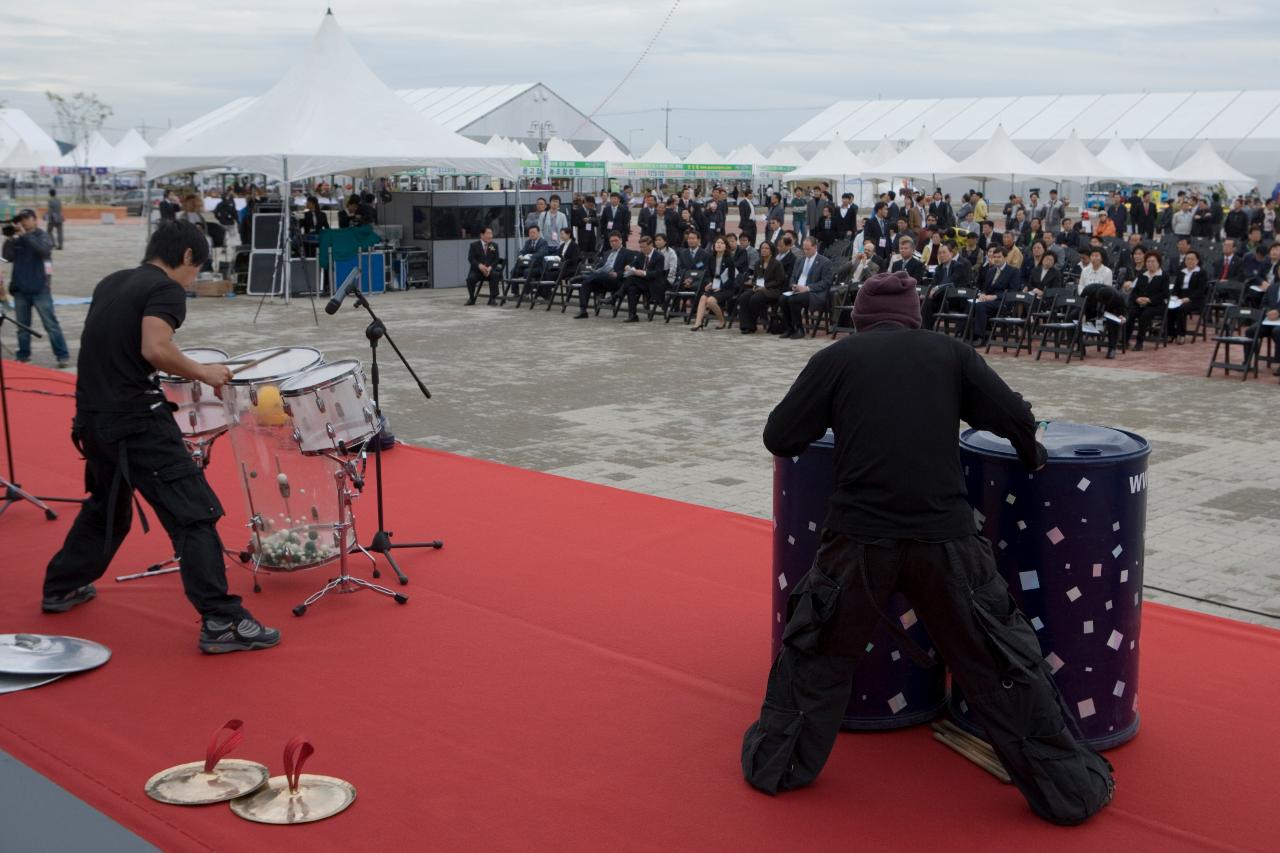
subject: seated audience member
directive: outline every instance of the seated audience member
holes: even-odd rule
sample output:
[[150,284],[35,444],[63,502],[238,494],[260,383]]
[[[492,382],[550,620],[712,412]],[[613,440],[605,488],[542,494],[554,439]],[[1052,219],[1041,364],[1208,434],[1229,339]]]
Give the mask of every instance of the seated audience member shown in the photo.
[[965,244],[962,250],[961,254],[969,268],[972,276],[973,271],[979,270],[984,265],[985,259],[985,254],[980,245],[980,238],[978,234],[970,232],[966,235]]
[[735,271],[738,280],[736,284],[740,287],[753,268],[758,256],[753,247],[744,238],[740,238],[731,233],[726,235],[728,249],[732,258]]
[[791,276],[794,265],[800,253],[794,243],[794,239],[789,233],[785,233],[776,247],[777,257],[782,265],[788,281],[790,281]]
[[[1269,285],[1260,303],[1266,321],[1275,322],[1280,321],[1280,279],[1275,279]],[[1280,354],[1280,326],[1267,326],[1259,323],[1252,325],[1247,333],[1253,341],[1246,351],[1246,360],[1251,359],[1260,334],[1270,336],[1272,340],[1273,353]],[[1280,375],[1280,366],[1273,371],[1273,375]]]
[[1063,279],[1055,254],[1042,250],[1037,267],[1025,282],[1024,289],[1038,298],[1043,297],[1045,291],[1063,286]]
[[1020,277],[1023,264],[1023,254],[1016,244],[1014,236],[1011,232],[1006,231],[1001,236],[1001,245],[1004,251],[1006,262]]
[[1210,278],[1214,281],[1243,281],[1244,255],[1238,252],[1239,243],[1234,239],[1229,238],[1222,241],[1222,257]]
[[1020,288],[1020,273],[1006,263],[1003,246],[996,245],[989,248],[988,255],[991,262],[983,274],[980,292],[974,304],[974,322],[973,335],[976,345],[985,345],[988,332],[989,319],[998,311],[1005,292],[1017,292]]
[[925,266],[918,253],[915,252],[915,240],[906,234],[898,237],[897,250],[889,266],[889,272],[905,271],[920,285],[924,284],[928,276]]
[[1105,211],[1100,211],[1097,213],[1098,221],[1094,228],[1093,234],[1100,237],[1116,237],[1116,226]]
[[1158,251],[1147,252],[1145,260],[1146,271],[1135,280],[1129,295],[1128,322],[1125,330],[1132,330],[1137,334],[1133,351],[1142,351],[1145,339],[1152,325],[1160,316],[1168,299],[1169,291],[1167,279],[1162,269],[1162,260]]
[[[1167,334],[1179,343],[1183,342],[1187,333],[1187,318],[1192,313],[1197,313],[1202,310],[1207,287],[1207,277],[1204,270],[1199,267],[1199,252],[1190,248],[1183,257],[1183,268],[1172,280],[1168,317]],[[1172,301],[1173,297],[1179,301],[1177,305]]]
[[766,241],[759,245],[760,259],[748,283],[749,287],[738,296],[738,315],[742,334],[750,334],[756,332],[759,319],[762,315],[766,314],[769,306],[778,304],[788,284],[788,280],[782,264],[774,254],[774,247]]
[[1113,284],[1120,287],[1126,293],[1132,288],[1132,284],[1145,270],[1145,260],[1146,250],[1140,245],[1131,251],[1128,260],[1121,263],[1114,272],[1113,279]]
[[939,248],[938,257],[939,262],[934,272],[932,285],[927,292],[922,308],[922,329],[932,329],[933,315],[940,309],[945,289],[949,287],[969,287],[971,280],[971,269],[969,263],[962,257],[955,257],[956,248],[954,242],[944,241]]
[[511,274],[511,294],[517,297],[521,291],[519,278],[526,282],[538,281],[542,274],[544,256],[549,252],[550,248],[546,240],[542,238],[539,227],[531,224],[526,230],[527,237],[518,254],[517,262]]
[[630,263],[624,267],[619,299],[625,297],[628,311],[626,323],[638,322],[637,308],[640,299],[643,295],[651,305],[660,305],[666,290],[666,278],[663,255],[655,250],[653,238],[646,234],[641,236],[639,242],[639,251],[632,254]]
[[795,339],[804,338],[802,311],[807,308],[811,317],[825,307],[834,272],[830,259],[818,253],[817,241],[811,237],[802,242],[803,257],[795,262],[790,279],[790,289],[783,296],[784,314],[784,324],[783,335]]
[[469,271],[465,282],[469,296],[466,305],[474,305],[482,283],[489,282],[489,305],[496,305],[501,279],[501,260],[496,243],[493,242],[493,229],[487,226],[482,229],[480,239],[471,244],[468,255]]
[[729,248],[727,239],[723,235],[713,241],[711,254],[702,283],[695,319],[692,330],[701,330],[709,318],[705,315],[709,312],[719,320],[719,329],[725,328],[727,323],[723,309],[728,306],[735,295],[737,287],[737,274],[732,253]]
[[860,284],[875,274],[881,271],[881,260],[877,254],[873,243],[864,242],[861,250],[856,256],[855,262],[851,265],[850,282],[854,284]]
[[675,249],[669,245],[666,234],[658,233],[654,239],[655,250],[663,255],[668,289],[675,289],[677,284],[677,278],[679,270],[679,256]]
[[1037,242],[1032,244],[1024,257],[1021,269],[1022,280],[1024,289],[1026,289],[1034,275],[1041,265],[1042,257],[1046,252],[1042,243]]
[[608,239],[609,248],[601,255],[598,266],[588,272],[581,285],[579,292],[579,312],[574,319],[586,319],[589,315],[587,309],[592,294],[607,294],[606,302],[611,303],[621,287],[624,270],[631,262],[631,252],[623,247],[622,235],[617,231],[610,231]]

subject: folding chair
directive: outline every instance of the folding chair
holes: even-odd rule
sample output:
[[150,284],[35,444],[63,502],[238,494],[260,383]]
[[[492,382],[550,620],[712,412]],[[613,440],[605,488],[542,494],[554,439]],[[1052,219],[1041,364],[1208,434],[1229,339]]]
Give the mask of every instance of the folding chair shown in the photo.
[[[1261,309],[1247,308],[1234,305],[1227,308],[1218,332],[1212,339],[1215,344],[1206,375],[1211,376],[1215,368],[1221,368],[1226,375],[1238,370],[1242,373],[1242,381],[1246,381],[1251,369],[1256,379],[1259,374],[1258,364],[1264,339],[1271,347],[1271,337],[1263,334],[1263,329],[1260,325],[1264,315]],[[1238,361],[1231,360],[1231,346],[1241,346],[1242,359]],[[1258,325],[1256,338],[1246,334],[1250,327]],[[1220,349],[1223,353],[1223,360],[1217,360]],[[1268,361],[1272,360],[1269,353]]]
[[504,306],[514,286],[521,285],[523,294],[523,286],[528,286],[528,271],[532,263],[533,255],[519,255],[508,276],[504,276],[501,282],[501,295],[499,301],[500,306]]
[[1001,351],[1006,353],[1010,345],[1014,345],[1016,358],[1024,346],[1031,353],[1032,349],[1029,331],[1037,299],[1032,293],[1005,291],[996,315],[990,320],[990,334],[985,352],[989,354],[999,335]]
[[840,333],[855,333],[856,329],[853,323],[853,308],[857,293],[862,284],[850,283],[837,289],[831,309],[830,337],[835,341]]
[[1037,362],[1045,352],[1052,353],[1057,361],[1063,353],[1067,355],[1067,364],[1078,354],[1083,360],[1085,353],[1081,331],[1081,319],[1084,301],[1082,297],[1076,295],[1064,294],[1055,299],[1049,310],[1048,316],[1040,325],[1040,342],[1036,354]]
[[1241,305],[1245,286],[1244,282],[1230,281],[1217,281],[1212,283],[1194,329],[1190,336],[1192,343],[1198,338],[1208,341],[1208,327],[1216,329],[1220,326],[1228,308],[1233,305]]
[[932,330],[955,337],[967,342],[972,340],[974,304],[979,293],[975,288],[948,286],[944,289],[941,299],[941,310],[933,315]]
[[563,266],[559,255],[550,255],[545,257],[540,279],[536,281],[526,281],[525,286],[517,297],[516,308],[520,308],[524,300],[528,296],[530,311],[534,308],[540,295],[546,293],[546,301],[550,304],[559,285]]
[[699,293],[696,289],[683,289],[683,280],[675,288],[669,289],[664,293],[662,310],[665,323],[669,323],[672,316],[677,316],[686,324],[691,323],[696,313],[697,304]]

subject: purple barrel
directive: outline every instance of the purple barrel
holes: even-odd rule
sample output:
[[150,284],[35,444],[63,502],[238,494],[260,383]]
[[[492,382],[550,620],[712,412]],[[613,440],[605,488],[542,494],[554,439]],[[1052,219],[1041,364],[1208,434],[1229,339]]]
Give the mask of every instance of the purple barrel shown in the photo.
[[[773,654],[780,650],[790,591],[812,568],[829,499],[837,488],[833,436],[829,433],[796,458],[776,458],[774,471]],[[898,648],[894,636],[882,625],[878,625],[869,643],[869,650],[856,672],[842,728],[853,730],[886,730],[916,725],[933,719],[947,702],[945,671],[941,665],[925,669],[916,665]],[[896,593],[887,603],[886,612],[900,621],[910,638],[932,657],[935,648],[906,598]]]
[[[1139,727],[1138,686],[1147,477],[1149,445],[1141,436],[1115,429],[1062,422],[1049,423],[1042,440],[1050,458],[1044,470],[1028,475],[1007,441],[984,431],[966,430],[960,438],[960,453],[971,503],[981,532],[992,544],[997,566],[1019,607],[1031,622],[1059,689],[1088,743],[1098,750],[1118,746],[1135,736]],[[959,724],[981,734],[960,690],[953,686],[950,709]]]

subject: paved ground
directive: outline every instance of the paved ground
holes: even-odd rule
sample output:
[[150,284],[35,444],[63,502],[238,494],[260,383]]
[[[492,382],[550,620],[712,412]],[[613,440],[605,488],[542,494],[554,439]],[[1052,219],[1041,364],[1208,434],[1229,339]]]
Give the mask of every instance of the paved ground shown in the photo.
[[[821,341],[788,341],[711,331],[692,334],[682,324],[629,324],[602,318],[576,322],[556,312],[464,307],[458,290],[394,293],[377,299],[376,308],[435,396],[425,402],[398,363],[384,368],[384,404],[401,439],[473,456],[762,517],[771,514],[771,462],[759,439],[765,416]],[[994,367],[1033,403],[1039,417],[1117,426],[1140,433],[1152,443],[1146,574],[1147,584],[1274,615],[1270,619],[1149,590],[1147,598],[1280,627],[1280,477],[1275,429],[1280,393],[1274,377],[1261,382],[1202,378],[1208,352],[1202,345],[1069,365],[992,356]],[[254,323],[258,299],[193,300],[179,340],[185,346],[215,345],[234,353],[280,343],[318,346],[330,357],[367,358],[363,315],[350,308],[315,325],[310,303],[266,304]],[[55,253],[55,292],[60,297],[88,296],[99,277],[140,257],[143,229],[136,223],[107,226],[69,223],[66,252]],[[67,304],[58,311],[73,343],[84,318],[85,306]],[[36,350],[38,363],[53,364],[47,345]]]

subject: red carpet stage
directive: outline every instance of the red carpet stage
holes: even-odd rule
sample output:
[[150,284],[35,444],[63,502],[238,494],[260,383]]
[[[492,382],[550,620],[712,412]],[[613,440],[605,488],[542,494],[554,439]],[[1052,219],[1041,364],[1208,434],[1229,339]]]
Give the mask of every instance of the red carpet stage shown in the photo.
[[[1063,850],[1274,850],[1280,834],[1280,680],[1280,633],[1154,605],[1146,607],[1141,698],[1143,729],[1135,741],[1110,753],[1119,786],[1114,805],[1086,827],[1062,830],[1035,819],[1019,795],[934,741],[926,726],[891,734],[842,736],[824,777],[810,789],[771,799],[744,785],[738,767],[740,737],[757,710],[769,662],[770,527],[763,521],[440,453],[400,447],[389,456],[390,527],[403,539],[443,537],[445,550],[404,555],[412,601],[402,607],[368,593],[328,598],[298,620],[289,608],[328,577],[328,569],[266,578],[262,595],[253,596],[248,572],[233,569],[233,584],[261,617],[285,631],[282,646],[265,652],[204,658],[196,650],[197,621],[174,575],[126,584],[99,583],[99,600],[62,616],[39,614],[40,577],[73,516],[48,523],[34,507],[16,505],[1,519],[0,630],[73,634],[107,643],[115,654],[105,668],[0,699],[0,747],[165,850],[550,850],[554,851]],[[209,733],[233,716],[246,720],[246,741],[233,755],[265,761],[278,775],[284,742],[302,732],[317,746],[307,771],[344,777],[360,790],[354,807],[328,822],[288,828],[246,824],[224,805],[183,809],[149,801],[142,785],[154,771],[201,757]],[[75,494],[80,468],[67,439],[70,399],[12,392],[20,476],[43,494]],[[244,507],[225,437],[215,450],[212,478],[230,513],[223,535],[239,547]],[[135,530],[113,570],[137,570],[167,554],[163,534]],[[13,389],[68,391],[67,375],[11,365]],[[366,535],[374,513],[372,494],[357,504]]]

